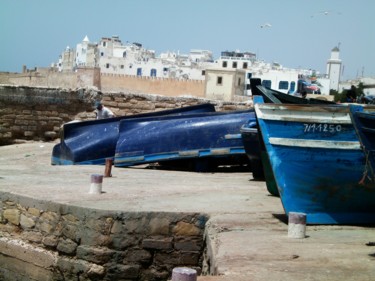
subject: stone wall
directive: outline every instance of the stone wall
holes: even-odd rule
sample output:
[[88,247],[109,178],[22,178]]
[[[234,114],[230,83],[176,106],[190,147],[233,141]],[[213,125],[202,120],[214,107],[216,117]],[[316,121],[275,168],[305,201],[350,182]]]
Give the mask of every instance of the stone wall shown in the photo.
[[69,90],[57,88],[33,87],[5,85],[0,85],[0,145],[11,144],[20,140],[36,140],[49,141],[58,138],[60,129],[64,123],[75,120],[89,120],[95,118],[93,105],[96,100],[102,100],[104,105],[108,107],[114,112],[116,116],[122,116],[168,109],[176,108],[205,103],[213,103],[218,111],[222,111],[242,109],[246,109],[250,107],[249,103],[222,102],[200,98],[186,97],[169,97],[157,95],[127,92],[109,92],[103,93],[93,89],[82,88],[75,90]]
[[185,80],[161,78],[146,77],[142,77],[127,75],[101,74],[101,90],[105,92],[112,91],[118,92],[128,89],[134,92],[150,93],[173,97],[186,96],[201,98],[205,97],[205,80]]
[[95,87],[100,89],[100,68],[79,68],[74,72],[59,72],[54,69],[50,68],[38,68],[34,70],[29,70],[22,73],[12,73],[0,72],[0,84],[17,85],[21,86],[34,87],[63,88],[68,89],[72,89],[88,87]]
[[187,266],[201,272],[204,246],[204,229],[208,218],[205,214],[189,213],[125,213],[86,209],[47,202],[31,201],[27,198],[17,197],[4,192],[1,196],[0,228],[0,280],[81,280],[168,280],[174,267]]

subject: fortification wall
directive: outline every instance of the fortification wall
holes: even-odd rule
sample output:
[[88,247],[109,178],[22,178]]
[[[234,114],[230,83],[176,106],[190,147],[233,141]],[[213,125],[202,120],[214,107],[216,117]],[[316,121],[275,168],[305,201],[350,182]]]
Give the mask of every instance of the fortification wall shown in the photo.
[[184,80],[163,78],[143,77],[127,75],[105,74],[101,74],[101,88],[103,92],[112,91],[122,91],[125,89],[131,90],[135,92],[148,93],[156,94],[173,97],[186,96],[201,98],[205,98],[205,82],[198,80]]
[[33,71],[27,71],[23,73],[0,73],[0,84],[12,85],[16,86],[37,87],[59,88],[68,89],[74,89],[88,87],[96,87],[100,89],[100,68],[80,68],[75,72],[58,72],[52,69],[45,69],[41,68]]
[[20,87],[9,85],[0,85],[0,145],[12,144],[21,140],[36,140],[49,141],[58,138],[60,129],[63,124],[75,120],[89,120],[95,118],[93,105],[96,100],[102,100],[104,105],[111,109],[117,116],[123,116],[156,111],[166,109],[176,108],[205,103],[213,103],[218,111],[224,111],[250,108],[250,104],[246,103],[223,102],[192,97],[169,97],[157,95],[128,92],[107,92],[103,93],[93,89],[82,88],[74,90],[56,88],[28,87],[24,86]]

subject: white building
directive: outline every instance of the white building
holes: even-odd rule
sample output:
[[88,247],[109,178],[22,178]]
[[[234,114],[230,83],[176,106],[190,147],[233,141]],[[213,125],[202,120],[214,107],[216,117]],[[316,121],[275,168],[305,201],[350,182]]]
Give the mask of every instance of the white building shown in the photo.
[[245,81],[245,77],[246,71],[242,69],[230,69],[221,68],[217,69],[207,69],[205,76],[206,76],[205,81],[206,85],[205,90],[205,97],[209,99],[219,100],[226,101],[231,101],[236,100],[236,97],[244,96]]
[[[313,74],[313,70],[294,69],[286,68],[277,63],[267,63],[263,61],[257,60],[256,55],[250,52],[230,51],[226,51],[222,52],[218,60],[214,61],[212,51],[192,49],[189,54],[182,54],[168,51],[160,54],[157,58],[155,51],[146,49],[139,43],[129,43],[123,44],[118,36],[107,37],[103,37],[98,44],[90,42],[87,35],[81,43],[77,44],[76,50],[65,51],[59,61],[59,71],[73,70],[77,67],[100,67],[101,73],[108,74],[130,75],[146,77],[202,80],[206,80],[206,70],[216,69],[229,70],[238,70],[245,71],[246,75],[246,80],[244,81],[244,91],[245,95],[251,95],[250,86],[250,78],[261,78],[263,85],[285,93],[295,93],[298,89],[298,82],[301,77],[307,77]],[[338,60],[335,55],[331,59],[332,63]],[[329,89],[322,91],[322,94],[329,94]],[[72,57],[76,58],[72,63]]]
[[90,43],[90,42],[87,36],[85,36],[85,37],[82,42],[82,43],[77,44],[76,49],[75,67],[96,67],[96,58],[97,44],[93,43]]

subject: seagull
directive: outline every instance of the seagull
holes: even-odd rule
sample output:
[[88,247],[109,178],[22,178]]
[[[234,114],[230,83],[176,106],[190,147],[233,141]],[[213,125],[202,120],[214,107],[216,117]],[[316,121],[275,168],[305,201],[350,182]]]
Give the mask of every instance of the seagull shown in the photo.
[[[311,17],[318,16],[318,15],[322,15],[326,16],[333,13],[335,11],[327,10],[329,11],[324,11],[317,13],[313,15],[311,15]],[[338,15],[341,15],[341,12],[337,12]]]
[[266,23],[260,26],[262,28],[266,28],[271,27],[273,26],[269,23]]

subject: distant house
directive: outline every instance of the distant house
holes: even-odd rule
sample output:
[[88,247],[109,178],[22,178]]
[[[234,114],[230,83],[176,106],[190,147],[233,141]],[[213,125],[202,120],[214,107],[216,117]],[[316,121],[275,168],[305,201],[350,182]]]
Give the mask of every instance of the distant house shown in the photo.
[[233,101],[237,100],[241,97],[245,97],[245,83],[246,71],[238,69],[210,69],[206,70],[205,75],[205,97],[209,99],[219,100],[224,101]]

